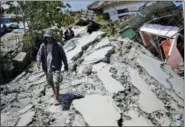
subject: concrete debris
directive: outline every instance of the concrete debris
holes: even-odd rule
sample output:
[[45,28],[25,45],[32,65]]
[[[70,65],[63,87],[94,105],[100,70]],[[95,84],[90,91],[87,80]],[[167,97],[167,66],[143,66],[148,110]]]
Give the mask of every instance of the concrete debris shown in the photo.
[[140,44],[128,39],[101,37],[104,33],[100,31],[89,34],[85,31],[85,28],[79,28],[76,34],[82,29],[83,33],[68,41],[64,45],[69,63],[69,69],[74,72],[62,74],[63,80],[60,85],[59,100],[61,101],[61,105],[57,106],[53,105],[55,100],[53,95],[52,88],[46,84],[44,73],[41,71],[36,71],[34,67],[29,68],[30,71],[24,72],[12,81],[1,86],[1,126],[12,126],[16,125],[23,126],[170,126],[183,125],[183,113],[184,109],[183,102],[183,84],[184,80],[173,71],[169,65],[160,66],[162,62],[157,59],[147,50]]
[[67,57],[70,64],[71,60],[72,60],[76,58],[77,57],[79,57],[81,52],[82,52],[82,48],[88,47],[90,43],[91,44],[92,43],[99,37],[104,33],[100,31],[96,31],[98,32],[93,32],[92,34],[84,36],[81,38],[79,40],[76,44],[77,45],[75,49],[68,53],[68,57]]
[[107,66],[105,67],[100,71],[97,73],[98,76],[103,83],[105,88],[111,93],[111,94],[116,93],[120,91],[124,91],[124,88],[120,82],[116,80],[112,77],[110,72],[109,69],[110,71],[110,66]]
[[119,112],[117,112],[113,105],[113,100],[109,97],[98,95],[91,95],[87,96],[83,99],[77,100],[73,102],[74,106],[74,108],[81,112],[85,120],[88,124],[90,126],[119,126],[117,125],[117,121],[120,117],[120,116]]
[[78,69],[78,73],[81,74],[90,75],[92,70],[92,67],[91,66],[83,65],[85,66],[80,66]]
[[141,116],[140,117],[134,118],[130,120],[126,121],[124,121],[124,125],[122,126],[154,126],[150,121],[145,118]]
[[113,48],[111,45],[110,47],[106,47],[102,49],[100,49],[95,52],[84,58],[84,62],[82,63],[87,64],[95,63],[104,59],[105,57],[106,59],[106,56],[109,52],[113,50]]
[[[169,89],[174,89],[181,98],[183,98],[183,84],[184,86],[183,81],[184,83],[183,79],[178,76],[173,72],[171,71],[173,70],[168,67],[168,69],[166,68],[167,70],[162,69],[160,65],[161,65],[161,62],[153,58],[149,57],[145,55],[141,55],[143,56],[138,57],[138,62],[149,74],[160,82],[165,87]],[[169,72],[170,70],[171,72],[171,73]]]
[[30,105],[27,106],[23,109],[19,111],[21,114],[25,113],[26,112],[34,106],[30,104]]
[[[139,104],[139,108],[140,108],[144,111],[148,113],[151,113],[157,110],[164,110],[164,105],[161,100],[158,99],[156,95],[152,92],[150,86],[146,84],[143,80],[139,75],[139,73],[135,70],[130,68],[128,69],[130,73],[131,79],[132,84],[141,92],[140,95],[138,102]],[[147,102],[147,106],[146,104]]]
[[103,38],[97,45],[95,45],[94,49],[98,49],[108,45],[110,45],[110,41],[109,41],[108,37]]
[[94,72],[98,72],[100,70],[104,67],[108,65],[107,63],[101,62],[100,63],[93,65],[92,71]]
[[31,111],[27,113],[22,115],[20,118],[20,119],[17,124],[16,126],[27,126],[32,120],[35,114],[35,112],[33,111]]

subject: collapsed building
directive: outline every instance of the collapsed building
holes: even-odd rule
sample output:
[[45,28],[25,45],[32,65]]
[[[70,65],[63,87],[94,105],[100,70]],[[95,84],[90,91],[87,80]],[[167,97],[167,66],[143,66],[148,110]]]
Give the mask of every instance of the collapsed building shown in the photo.
[[[144,2],[132,2],[124,1],[114,2],[106,1],[100,2],[102,1],[98,1],[91,3],[88,7],[89,10],[85,13],[81,12],[79,23],[85,22],[81,19],[86,19],[86,26],[89,21],[94,22],[95,26],[101,27],[95,20],[95,16],[100,15],[104,15],[108,13],[109,17],[108,20],[114,21],[109,25],[114,26],[113,22],[117,25],[115,26],[120,28],[119,34],[123,37],[131,39],[143,45],[163,62],[169,64],[173,68],[175,72],[183,76],[184,71],[183,67],[184,63],[184,31],[184,19],[182,6],[182,2],[168,1]],[[95,27],[92,31],[96,31]],[[114,15],[112,14],[114,11]]]
[[[1,125],[4,126],[98,126],[96,125],[106,126],[183,126],[184,122],[184,102],[183,95],[184,79],[178,75],[170,64],[170,58],[176,66],[180,62],[174,60],[174,50],[180,61],[182,61],[181,51],[177,52],[178,39],[181,33],[181,25],[175,26],[171,24],[167,27],[158,20],[152,21],[148,19],[146,24],[141,23],[138,27],[138,31],[131,27],[127,32],[123,33],[124,36],[114,37],[107,37],[104,32],[98,30],[91,33],[87,32],[87,26],[73,26],[75,37],[65,42],[64,48],[67,56],[70,71],[69,74],[62,73],[64,79],[60,84],[60,99],[61,105],[55,106],[51,88],[48,86],[45,92],[46,82],[44,72],[35,70],[37,64],[33,63],[28,69],[30,71],[24,71],[12,81],[2,86],[1,87]],[[136,41],[129,39],[130,34],[135,31],[141,38],[141,42],[137,43]],[[168,64],[164,64],[165,60]],[[164,49],[163,53],[160,51]],[[165,21],[166,19],[160,19]]]
[[183,112],[184,108],[183,103],[183,85],[184,79],[175,73],[169,65],[165,64],[161,66],[162,62],[143,46],[140,44],[126,38],[118,37],[107,37],[104,32],[100,31],[92,32],[91,34],[87,33],[87,27],[82,27],[74,26],[75,37],[65,43],[64,47],[68,60],[70,72],[69,74],[63,73],[63,80],[60,85],[60,99],[61,105],[57,106],[54,105],[54,99],[52,93],[52,88],[49,87],[44,91],[46,83],[44,72],[35,70],[36,64],[33,63],[29,69],[31,71],[25,71],[18,76],[11,82],[1,86],[1,125],[4,126],[94,126],[98,125],[107,126],[183,126]]

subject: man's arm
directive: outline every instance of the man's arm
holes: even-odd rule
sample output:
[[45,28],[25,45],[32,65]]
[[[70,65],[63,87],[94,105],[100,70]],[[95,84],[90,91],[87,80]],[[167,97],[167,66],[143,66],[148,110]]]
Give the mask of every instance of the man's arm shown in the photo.
[[64,63],[64,67],[66,71],[68,71],[68,67],[67,58],[63,48],[61,44],[59,44],[60,50],[60,54],[62,58],[62,62]]
[[40,67],[40,63],[42,62],[42,55],[43,45],[42,43],[37,53],[36,59],[38,67]]

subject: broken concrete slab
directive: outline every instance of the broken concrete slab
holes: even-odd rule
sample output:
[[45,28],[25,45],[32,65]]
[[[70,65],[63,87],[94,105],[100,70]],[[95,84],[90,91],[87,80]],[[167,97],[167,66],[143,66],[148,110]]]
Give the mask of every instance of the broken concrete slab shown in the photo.
[[161,62],[158,60],[154,58],[150,57],[146,55],[140,55],[137,59],[137,61],[149,74],[150,75],[167,88],[170,89],[171,89],[171,87],[176,90],[177,94],[182,98],[183,98],[183,84],[184,80],[180,78],[176,78],[179,76],[172,77],[170,76],[169,71],[170,70],[163,70],[160,66],[162,62]]
[[109,37],[107,37],[103,38],[97,45],[95,45],[94,49],[99,49],[100,48],[111,44],[108,38]]
[[43,76],[44,76],[44,72],[38,72],[40,73],[36,73],[30,76],[27,80],[31,82],[37,81],[39,79]]
[[158,110],[164,110],[164,105],[161,100],[158,99],[156,95],[152,92],[150,86],[147,84],[145,82],[140,76],[138,72],[138,71],[135,70],[129,67],[128,69],[130,73],[131,79],[132,84],[141,92],[140,95],[138,103],[139,103],[139,107],[144,111],[148,113],[151,113]]
[[27,55],[27,53],[25,52],[21,52],[17,54],[13,59],[14,61],[23,62],[25,59]]
[[54,114],[55,121],[53,122],[51,126],[65,126],[66,124],[65,123],[66,119],[69,114],[70,113],[66,111],[62,111],[62,113],[60,113]]
[[9,118],[7,114],[3,113],[1,113],[1,124],[3,127],[5,120],[6,122]]
[[77,115],[75,115],[74,122],[72,126],[86,126],[84,120],[83,122],[83,118],[81,116]]
[[30,86],[36,84],[40,84],[46,82],[46,76],[43,76],[36,81],[30,84]]
[[1,126],[14,126],[18,119],[19,118],[17,118],[12,114],[8,112],[6,113],[1,113]]
[[114,93],[118,93],[119,91],[123,91],[124,89],[123,85],[118,81],[112,77],[110,72],[109,71],[111,67],[112,66],[107,66],[102,69],[103,70],[98,71],[97,75],[102,82],[103,82],[104,86],[108,91],[109,92],[112,94]]
[[97,38],[104,34],[104,32],[98,31],[96,32],[91,33],[93,34],[83,36],[83,37],[78,40],[77,45],[72,51],[68,52],[67,57],[70,64],[71,61],[75,56],[80,54],[81,51],[82,53],[82,48],[85,46],[87,46],[91,43],[97,39],[99,39]]
[[18,46],[19,44],[20,46],[19,42],[23,39],[24,34],[25,33],[17,29],[14,30],[8,33],[1,37],[2,46],[1,44],[2,47],[1,48],[6,50],[8,53],[8,51],[12,51],[16,49]]
[[70,62],[74,56],[80,53],[82,49],[82,47],[85,45],[83,43],[88,41],[86,41],[90,35],[86,35],[82,37],[76,42],[76,44],[75,48],[71,51],[70,51],[66,54],[67,56],[67,58],[69,62],[70,64]]
[[32,120],[35,114],[35,112],[33,111],[31,111],[26,113],[22,115],[21,115],[20,119],[17,124],[16,126],[27,126]]
[[142,116],[139,117],[135,118],[134,118],[130,120],[127,120],[123,122],[123,126],[154,126],[150,121]]
[[61,112],[62,111],[62,107],[60,106],[55,106],[53,102],[53,105],[49,106],[47,109],[48,112],[54,113]]
[[164,68],[167,72],[168,73],[170,74],[170,78],[167,80],[172,83],[171,84],[173,87],[175,91],[178,95],[180,95],[181,98],[183,98],[184,90],[183,92],[184,80],[182,79],[183,78],[178,75],[176,74],[178,73],[174,73],[176,72],[172,70],[170,66],[166,65],[165,64]]
[[84,118],[84,119],[89,126],[118,126],[117,121],[119,118],[120,120],[120,115],[118,111],[115,109],[114,104],[114,103],[111,97],[104,96],[98,95],[86,95],[85,98],[73,101],[74,108],[80,112]]
[[21,104],[24,106],[28,105],[30,103],[31,99],[32,98],[28,97],[26,98],[20,99],[19,102]]
[[93,72],[97,72],[103,68],[104,67],[108,65],[107,63],[101,62],[100,63],[93,65],[92,70]]
[[106,59],[106,56],[109,52],[113,50],[113,47],[111,46],[107,47],[106,47],[98,50],[94,52],[88,56],[84,58],[84,62],[82,63],[87,64],[89,64],[97,62],[104,59],[105,57]]
[[26,112],[34,106],[31,104],[28,105],[24,108],[19,111],[20,114],[22,114]]
[[132,109],[130,110],[126,113],[126,114],[132,118],[136,118],[139,117],[139,112],[136,111]]
[[[159,122],[161,126],[171,126],[172,121],[167,117],[166,112],[162,112],[158,111],[160,112],[156,112],[151,115],[153,115],[154,114],[156,115],[151,117],[154,117],[158,122],[158,124]],[[159,114],[160,114],[160,115],[159,116]],[[156,113],[156,114],[155,114],[155,113]]]
[[82,83],[87,81],[87,80],[83,78],[84,79],[77,80],[73,80],[71,84],[72,86],[76,86],[82,84]]

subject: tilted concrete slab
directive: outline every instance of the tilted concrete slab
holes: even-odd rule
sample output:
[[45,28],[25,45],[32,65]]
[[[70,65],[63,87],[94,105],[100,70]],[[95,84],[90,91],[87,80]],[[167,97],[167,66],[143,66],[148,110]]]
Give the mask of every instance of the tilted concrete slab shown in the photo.
[[[137,58],[137,61],[149,74],[150,75],[163,85],[167,88],[171,89],[171,85],[181,98],[183,98],[183,84],[184,80],[177,75],[176,75],[170,71],[173,71],[169,68],[164,70],[160,67],[161,62],[158,60],[153,58],[146,55],[142,55]],[[170,76],[173,75],[173,77]]]
[[95,45],[94,49],[97,49],[107,45],[111,44],[108,38],[109,37],[107,37],[103,38],[97,45]]
[[134,86],[141,92],[140,95],[138,103],[139,103],[139,107],[144,111],[148,113],[151,113],[158,110],[162,110],[164,109],[164,105],[161,100],[158,99],[156,95],[152,92],[150,86],[147,84],[145,82],[140,76],[138,72],[138,71],[135,70],[129,67],[128,69],[131,77],[131,81]]
[[109,92],[112,94],[114,93],[118,93],[119,91],[123,91],[124,89],[124,88],[121,83],[112,77],[110,72],[109,71],[111,66],[108,66],[104,67],[100,72],[99,70],[97,74],[99,78],[102,82],[103,82],[104,86],[108,91]]
[[99,61],[105,58],[108,52],[114,49],[113,48],[112,46],[108,46],[110,47],[106,47],[98,50],[94,52],[88,56],[84,58],[84,62],[82,63],[87,64],[94,63]]
[[24,114],[20,117],[20,120],[19,120],[17,125],[15,126],[25,126],[29,124],[32,120],[35,114],[35,112],[33,111],[29,111],[31,112],[28,112]]
[[98,31],[96,32],[91,33],[93,34],[83,36],[82,39],[81,37],[77,43],[77,46],[71,51],[67,53],[67,57],[69,62],[71,62],[72,58],[79,54],[82,50],[82,46],[83,47],[88,45],[99,37],[103,34],[104,34],[104,32]]
[[134,119],[124,121],[123,126],[154,126],[151,122],[142,116],[136,118],[132,118]]
[[83,116],[85,120],[88,124],[90,126],[118,126],[117,121],[119,118],[120,120],[120,115],[119,113],[114,106],[114,103],[111,97],[104,96],[100,95],[88,95],[84,97],[86,98],[75,100],[73,102],[75,109],[79,111]]

